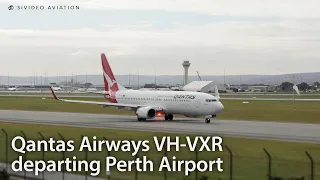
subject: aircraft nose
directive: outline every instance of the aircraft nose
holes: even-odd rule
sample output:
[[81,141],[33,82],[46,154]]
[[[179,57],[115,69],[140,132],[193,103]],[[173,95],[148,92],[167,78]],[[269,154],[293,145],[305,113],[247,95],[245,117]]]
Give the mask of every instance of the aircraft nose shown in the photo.
[[223,111],[224,107],[222,103],[221,102],[217,102],[214,110],[216,113],[219,113]]

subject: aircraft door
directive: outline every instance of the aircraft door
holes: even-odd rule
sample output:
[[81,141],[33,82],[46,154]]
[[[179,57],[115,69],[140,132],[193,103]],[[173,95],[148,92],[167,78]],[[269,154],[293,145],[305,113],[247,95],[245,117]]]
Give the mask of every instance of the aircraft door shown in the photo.
[[198,109],[200,106],[200,101],[197,97],[195,103],[195,104]]

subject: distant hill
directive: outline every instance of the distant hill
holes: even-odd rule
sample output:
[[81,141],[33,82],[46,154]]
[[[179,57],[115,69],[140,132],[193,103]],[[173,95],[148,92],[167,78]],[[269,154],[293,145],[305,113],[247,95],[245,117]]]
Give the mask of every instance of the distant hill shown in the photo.
[[[296,80],[297,83],[304,82],[311,83],[316,82],[320,82],[320,72],[316,72],[312,73],[298,73],[294,74],[272,75],[239,75],[223,76],[201,76],[202,80],[209,80],[214,81],[219,84],[223,84],[225,80],[226,84],[233,84],[238,85],[241,80],[241,84],[268,84],[266,85],[279,84],[285,81],[293,82],[293,76],[300,79]],[[155,80],[159,84],[168,84],[170,85],[183,84],[183,75],[160,75],[155,78],[155,76],[147,75],[139,75],[139,85],[155,83]],[[72,76],[66,76],[42,78],[42,83],[41,82],[41,77],[38,76],[37,80],[37,84],[57,83],[61,82],[70,81]],[[9,80],[11,85],[34,84],[34,77],[20,77],[10,76]],[[102,75],[87,75],[87,81],[95,85],[102,85],[103,83]],[[129,85],[129,75],[119,75],[115,77],[119,83],[123,85]],[[86,75],[79,75],[77,76],[73,76],[74,80],[81,83],[86,83]],[[138,75],[131,75],[130,84],[134,86],[138,84]],[[8,76],[0,76],[0,84],[8,85]],[[193,81],[198,80],[198,76],[189,76],[189,82]]]

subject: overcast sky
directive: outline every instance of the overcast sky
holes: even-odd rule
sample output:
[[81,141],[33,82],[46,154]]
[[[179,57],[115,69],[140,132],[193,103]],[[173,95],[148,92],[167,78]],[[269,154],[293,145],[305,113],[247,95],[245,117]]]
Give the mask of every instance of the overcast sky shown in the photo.
[[[58,0],[0,0],[0,75],[21,76],[32,75],[35,71],[39,74],[46,73],[53,76],[70,74],[101,74],[100,53],[105,52],[115,74],[137,73],[139,68],[140,74],[156,74],[170,75],[183,73],[182,61],[188,59],[191,63],[189,71],[193,76],[198,71],[203,75],[222,75],[226,68],[226,74],[279,74],[301,72],[320,72],[320,0],[314,0],[203,0]],[[48,5],[78,5],[81,10],[47,10]],[[43,5],[45,10],[18,10],[19,5]],[[8,10],[8,5],[13,5],[15,10]]]

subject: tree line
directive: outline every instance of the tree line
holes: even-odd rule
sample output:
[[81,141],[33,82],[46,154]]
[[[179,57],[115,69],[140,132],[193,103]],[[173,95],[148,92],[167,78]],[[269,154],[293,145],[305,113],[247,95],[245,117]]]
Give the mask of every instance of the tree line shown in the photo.
[[[309,84],[305,82],[300,82],[302,83],[298,84],[297,85],[300,91],[313,90],[317,90],[317,88],[320,88],[320,84],[319,82],[315,82],[311,84]],[[292,91],[294,84],[289,82],[283,82],[282,84],[281,82],[280,89],[283,91]]]

